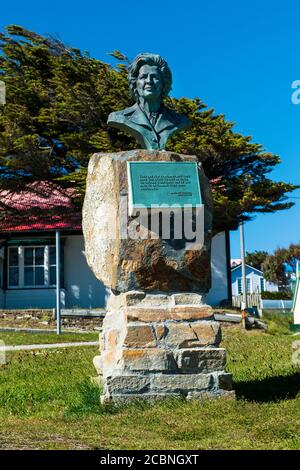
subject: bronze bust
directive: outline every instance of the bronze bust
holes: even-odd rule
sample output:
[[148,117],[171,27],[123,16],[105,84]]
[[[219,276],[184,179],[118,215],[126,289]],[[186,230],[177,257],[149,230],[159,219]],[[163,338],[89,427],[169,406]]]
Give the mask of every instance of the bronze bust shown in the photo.
[[191,122],[186,116],[177,113],[164,105],[162,101],[170,93],[172,82],[172,77],[171,72],[165,60],[158,55],[148,53],[144,53],[137,56],[129,67],[129,73],[128,77],[130,90],[136,102],[133,106],[110,114],[107,121],[109,125],[125,131],[136,138],[141,147],[147,149],[164,150],[168,139],[174,134],[191,127]]

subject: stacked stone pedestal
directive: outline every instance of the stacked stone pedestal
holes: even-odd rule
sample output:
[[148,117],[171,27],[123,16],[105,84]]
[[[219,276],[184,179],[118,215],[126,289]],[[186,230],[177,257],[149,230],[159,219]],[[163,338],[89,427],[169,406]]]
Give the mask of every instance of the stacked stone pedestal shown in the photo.
[[[231,376],[225,372],[226,352],[220,347],[221,335],[219,324],[215,321],[211,307],[205,304],[204,297],[211,287],[211,266],[210,255],[212,231],[213,205],[211,189],[202,167],[194,166],[197,173],[202,203],[204,207],[203,220],[197,227],[201,242],[193,244],[185,233],[175,237],[175,213],[170,224],[170,238],[163,236],[163,217],[159,227],[149,222],[152,208],[147,206],[147,217],[140,217],[129,210],[132,199],[132,184],[127,165],[135,161],[143,164],[151,162],[175,164],[198,163],[197,156],[177,154],[173,152],[137,149],[113,154],[94,154],[89,164],[83,214],[83,227],[86,259],[95,276],[113,292],[109,298],[101,342],[101,354],[93,360],[103,385],[102,403],[106,403],[139,399],[154,400],[171,396],[182,396],[188,399],[212,396],[233,396]],[[187,222],[193,228],[194,216],[183,209],[181,213],[180,227]],[[166,180],[164,187],[181,198],[185,191]],[[153,205],[164,203],[152,192]]]
[[108,303],[108,311],[104,321],[100,347],[101,355],[94,358],[94,363],[103,382],[103,394],[101,398],[102,403],[129,401],[138,399],[153,400],[174,396],[176,397],[197,398],[223,396],[233,396],[231,374],[225,373],[226,355],[225,349],[219,347],[221,339],[220,325],[215,321],[211,307],[203,303],[201,295],[192,293],[161,294],[133,291],[111,296]]

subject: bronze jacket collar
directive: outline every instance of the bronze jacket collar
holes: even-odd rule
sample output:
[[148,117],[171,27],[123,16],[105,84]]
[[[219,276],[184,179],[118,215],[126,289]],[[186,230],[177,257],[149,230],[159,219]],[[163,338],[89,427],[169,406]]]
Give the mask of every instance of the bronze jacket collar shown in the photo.
[[[134,123],[139,125],[144,126],[153,131],[153,127],[144,112],[140,108],[137,103],[125,111],[124,115]],[[158,118],[154,129],[158,134],[167,128],[174,127],[174,120],[173,123],[170,119],[168,109],[162,106],[161,111]]]

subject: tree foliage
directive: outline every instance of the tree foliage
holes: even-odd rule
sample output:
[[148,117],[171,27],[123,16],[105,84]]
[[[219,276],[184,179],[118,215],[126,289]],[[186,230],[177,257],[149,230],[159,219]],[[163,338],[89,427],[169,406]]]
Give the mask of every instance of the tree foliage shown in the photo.
[[260,270],[262,269],[262,265],[268,255],[268,252],[264,251],[256,250],[253,252],[246,252],[245,260],[246,264],[247,264]]
[[290,288],[290,284],[291,274],[296,274],[296,269],[297,261],[300,261],[300,244],[292,244],[287,248],[279,248],[273,252],[275,254],[268,255],[262,265],[264,276],[267,280],[277,283],[281,290],[287,290]]
[[288,287],[288,279],[285,271],[284,260],[280,254],[281,253],[276,253],[278,254],[271,255],[267,257],[263,264],[263,271],[265,279],[269,281],[277,284],[280,290],[286,290]]
[[[89,158],[92,153],[117,151],[135,148],[136,144],[132,138],[106,124],[108,113],[125,108],[133,103],[127,84],[127,71],[128,59],[118,51],[111,53],[119,62],[113,67],[51,37],[44,37],[18,26],[7,26],[7,34],[0,34],[0,76],[6,85],[7,104],[0,107],[0,189],[7,188],[16,191],[29,182],[43,180],[58,180],[63,185],[76,187],[83,196],[77,201],[81,205],[84,194],[86,171]],[[290,208],[294,204],[286,201],[286,193],[296,188],[291,184],[273,181],[266,176],[280,161],[278,156],[263,151],[263,146],[252,142],[250,136],[244,136],[233,131],[233,123],[226,121],[224,115],[217,115],[198,98],[167,98],[167,105],[179,112],[185,113],[193,121],[193,127],[170,140],[168,150],[197,156],[212,184],[215,208],[215,231],[236,228],[240,220],[248,220],[257,212],[272,212]]]

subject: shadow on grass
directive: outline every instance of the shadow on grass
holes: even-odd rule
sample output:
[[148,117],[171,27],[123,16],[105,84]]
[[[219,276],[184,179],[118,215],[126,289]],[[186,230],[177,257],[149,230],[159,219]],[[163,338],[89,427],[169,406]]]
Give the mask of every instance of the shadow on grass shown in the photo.
[[238,382],[233,385],[238,399],[243,398],[249,401],[264,402],[271,402],[295,398],[300,393],[300,373],[295,373],[295,374],[284,376],[279,376],[267,378],[265,380],[257,381]]

